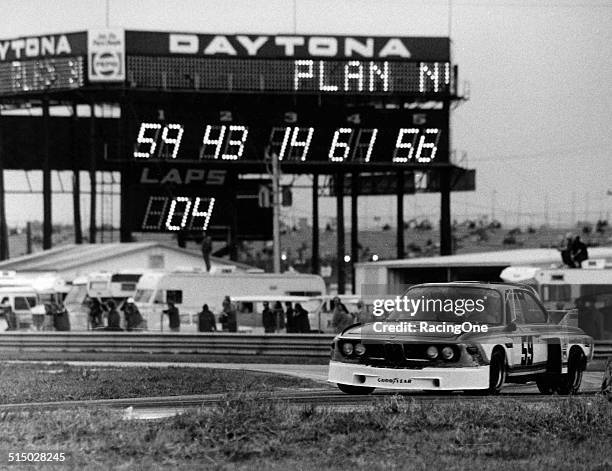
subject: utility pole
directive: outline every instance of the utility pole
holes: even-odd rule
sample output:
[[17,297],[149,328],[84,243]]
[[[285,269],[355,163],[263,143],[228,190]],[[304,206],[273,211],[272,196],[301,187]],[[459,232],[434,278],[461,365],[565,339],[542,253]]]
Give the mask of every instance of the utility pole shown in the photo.
[[271,153],[272,161],[273,209],[273,267],[274,273],[281,273],[280,254],[280,186],[279,182],[280,178],[280,173],[278,157],[277,153]]

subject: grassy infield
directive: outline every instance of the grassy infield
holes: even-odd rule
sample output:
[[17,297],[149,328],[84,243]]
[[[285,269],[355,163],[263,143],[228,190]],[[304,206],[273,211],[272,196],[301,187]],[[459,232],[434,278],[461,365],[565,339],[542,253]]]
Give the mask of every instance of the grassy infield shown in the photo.
[[[158,421],[124,421],[120,411],[87,409],[65,411],[0,414],[0,468],[7,464],[6,451],[55,450],[71,453],[63,468],[118,469],[366,469],[370,470],[397,469],[520,469],[612,469],[612,405],[601,398],[572,398],[561,402],[534,404],[491,398],[478,403],[460,402],[440,405],[416,404],[407,397],[387,397],[359,412],[341,412],[319,407],[289,408],[274,399],[274,389],[313,386],[309,381],[246,372],[180,369],[96,370],[65,366],[51,367],[64,372],[34,374],[40,367],[27,366],[17,373],[14,366],[0,368],[0,402],[16,402],[18,390],[28,391],[27,401],[62,399],[69,390],[74,398],[120,396],[168,394],[170,384],[174,394],[228,391],[227,401],[216,409],[196,410],[188,414]],[[244,391],[261,391],[256,398],[244,396]]]

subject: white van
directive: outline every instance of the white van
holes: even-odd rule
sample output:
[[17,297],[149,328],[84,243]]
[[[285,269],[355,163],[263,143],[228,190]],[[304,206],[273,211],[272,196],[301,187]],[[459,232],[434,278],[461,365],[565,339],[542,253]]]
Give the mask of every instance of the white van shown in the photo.
[[222,310],[222,302],[225,296],[262,295],[287,295],[313,297],[325,294],[326,288],[323,278],[317,275],[288,273],[278,274],[238,273],[208,273],[195,270],[193,271],[152,271],[143,274],[138,283],[135,299],[136,304],[147,324],[148,330],[169,330],[168,317],[163,314],[163,310],[167,309],[167,301],[173,301],[178,309],[181,319],[181,331],[197,331],[197,314],[202,308],[202,304],[208,304],[210,310],[218,317]]
[[[31,328],[33,323],[32,313],[32,309],[39,304],[39,298],[35,289],[28,286],[5,286],[0,288],[0,305],[10,305],[15,315],[17,324],[16,328],[19,330],[27,330]],[[2,324],[0,327],[0,331],[7,330],[8,324],[4,311],[2,312]]]
[[87,298],[96,298],[102,303],[112,300],[118,305],[123,301],[129,297],[133,297],[136,291],[137,284],[142,274],[142,271],[132,270],[124,270],[117,272],[95,272],[85,276],[78,277],[73,281],[72,286],[65,299],[64,304],[69,314],[71,326],[71,329],[78,331],[90,329],[89,310],[87,303]]

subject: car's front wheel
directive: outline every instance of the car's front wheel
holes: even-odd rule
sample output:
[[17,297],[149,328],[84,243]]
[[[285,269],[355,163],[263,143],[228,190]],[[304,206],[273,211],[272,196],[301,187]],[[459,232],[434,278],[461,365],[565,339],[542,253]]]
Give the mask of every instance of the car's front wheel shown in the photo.
[[477,394],[498,394],[506,380],[506,369],[505,354],[500,350],[495,350],[492,355],[489,368],[489,387],[486,389],[474,391]]
[[338,388],[343,392],[348,394],[355,395],[367,395],[372,393],[376,389],[373,387],[368,387],[349,385],[344,384],[340,383],[337,383]]
[[585,360],[583,352],[578,350],[573,350],[570,354],[568,361],[568,370],[567,374],[561,375],[557,388],[558,393],[564,395],[572,395],[578,393],[581,385],[584,369]]

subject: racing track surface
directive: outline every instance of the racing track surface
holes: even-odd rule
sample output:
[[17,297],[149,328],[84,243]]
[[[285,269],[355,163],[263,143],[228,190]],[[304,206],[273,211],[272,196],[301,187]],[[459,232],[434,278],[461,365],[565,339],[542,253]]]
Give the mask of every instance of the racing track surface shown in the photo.
[[[163,367],[172,366],[247,370],[290,375],[313,380],[320,383],[322,387],[313,389],[290,390],[274,393],[274,399],[286,402],[290,406],[317,405],[349,410],[370,405],[381,399],[397,395],[416,402],[441,403],[519,400],[523,402],[552,402],[568,400],[568,396],[549,396],[540,394],[535,385],[506,385],[499,396],[478,396],[467,393],[447,393],[401,392],[376,390],[373,394],[365,396],[353,396],[342,393],[334,386],[326,382],[327,374],[327,365],[244,364],[206,363],[192,364],[123,362],[69,362],[76,365],[101,367],[108,366],[152,366]],[[222,394],[134,398],[102,400],[94,400],[0,405],[0,411],[71,409],[78,407],[107,407],[125,410],[125,417],[137,419],[154,419],[175,415],[194,407],[213,407],[228,398]],[[603,373],[587,371],[584,376],[580,394],[573,397],[578,400],[588,400],[598,393]]]

